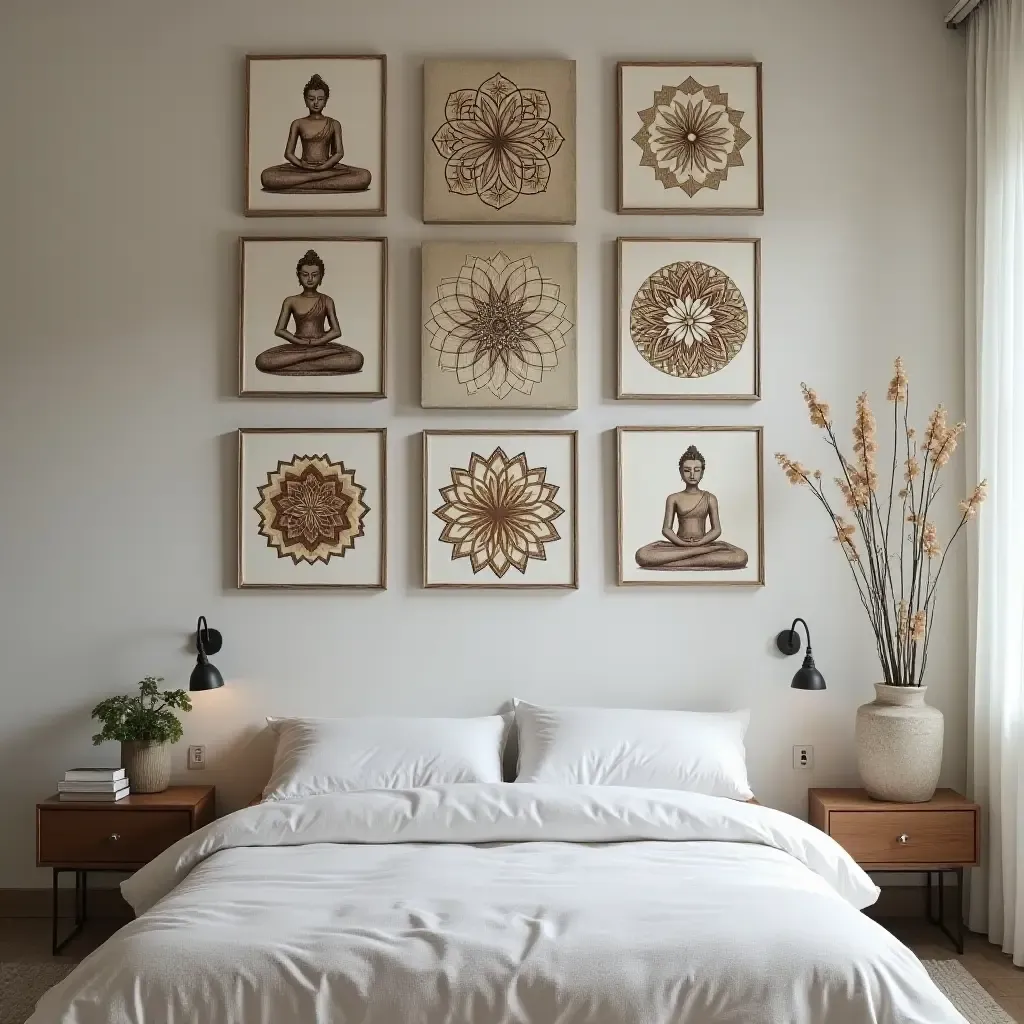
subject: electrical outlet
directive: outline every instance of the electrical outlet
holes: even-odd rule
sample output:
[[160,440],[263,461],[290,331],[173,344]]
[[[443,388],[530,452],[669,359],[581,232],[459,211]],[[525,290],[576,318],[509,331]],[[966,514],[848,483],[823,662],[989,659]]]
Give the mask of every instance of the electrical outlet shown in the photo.
[[814,749],[812,745],[797,745],[793,747],[793,768],[796,770],[809,770],[814,768]]
[[204,770],[206,766],[206,758],[205,745],[190,745],[188,748],[188,770]]

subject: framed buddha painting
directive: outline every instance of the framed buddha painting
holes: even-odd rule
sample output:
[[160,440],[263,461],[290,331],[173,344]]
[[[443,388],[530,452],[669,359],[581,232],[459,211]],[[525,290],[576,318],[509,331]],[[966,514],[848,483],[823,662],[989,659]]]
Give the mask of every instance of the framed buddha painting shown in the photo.
[[761,586],[765,583],[764,558],[763,461],[762,427],[619,427],[617,431],[618,521],[618,581],[620,585]]
[[619,213],[663,214],[763,214],[762,105],[762,64],[753,61],[679,62],[619,62],[618,85]]
[[385,396],[386,356],[387,243],[383,238],[241,238],[240,243],[239,388],[240,396],[331,397],[380,398]]
[[386,213],[386,56],[380,55],[278,56],[252,55],[246,57],[246,135],[245,212],[247,216],[355,215],[382,216]]
[[386,429],[329,428],[304,430],[284,429],[245,429],[238,431],[238,588],[338,588],[385,589],[386,585]]
[[573,60],[451,60],[427,59],[424,64],[424,179],[423,218],[425,222],[455,223],[576,223],[576,68]]
[[575,431],[544,430],[501,430],[486,432],[463,430],[436,430],[423,433],[423,549],[424,587],[433,588],[527,589],[578,588],[577,515],[577,436]]
[[618,326],[617,395],[619,399],[753,401],[760,399],[760,240],[747,238],[619,238],[618,243]]
[[422,248],[422,405],[426,408],[525,409],[575,409],[578,405],[576,244],[563,242],[526,244],[426,243]]

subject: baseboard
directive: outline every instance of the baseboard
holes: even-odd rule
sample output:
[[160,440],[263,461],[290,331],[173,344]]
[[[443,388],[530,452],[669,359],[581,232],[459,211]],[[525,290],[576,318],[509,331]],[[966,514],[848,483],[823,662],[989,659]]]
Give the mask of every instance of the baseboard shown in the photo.
[[[52,909],[52,889],[28,889],[0,888],[0,918],[50,918]],[[114,888],[89,888],[87,910],[90,917],[97,918],[130,919],[134,916],[131,908],[123,898],[119,890]],[[74,913],[74,887],[62,886],[59,891],[59,912],[61,917],[72,917]]]

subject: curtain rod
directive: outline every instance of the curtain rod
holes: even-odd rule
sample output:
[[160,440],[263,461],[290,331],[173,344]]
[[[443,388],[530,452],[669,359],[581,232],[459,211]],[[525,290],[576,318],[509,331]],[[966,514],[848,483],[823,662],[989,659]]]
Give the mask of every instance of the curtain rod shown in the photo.
[[975,9],[980,6],[983,0],[958,0],[946,16],[945,20],[948,27],[955,28],[966,20]]

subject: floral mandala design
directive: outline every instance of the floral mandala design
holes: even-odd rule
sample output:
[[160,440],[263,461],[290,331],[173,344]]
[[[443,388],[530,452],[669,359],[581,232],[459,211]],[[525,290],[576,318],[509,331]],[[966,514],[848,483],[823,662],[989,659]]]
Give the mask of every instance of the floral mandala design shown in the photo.
[[680,188],[691,198],[703,188],[717,189],[727,179],[730,167],[744,165],[740,151],[752,137],[740,127],[744,112],[728,107],[728,95],[715,86],[702,86],[691,76],[678,86],[666,86],[654,94],[653,106],[637,112],[644,126],[632,139],[643,150],[640,165],[654,168],[655,176],[665,189]]
[[698,260],[666,265],[649,276],[634,297],[630,313],[630,330],[633,341],[643,358],[654,368],[671,375],[686,378],[705,377],[723,369],[740,350],[748,334],[748,313],[746,304],[737,286],[724,272]]
[[551,108],[546,91],[519,87],[499,72],[475,89],[460,89],[449,94],[445,109],[446,119],[432,139],[437,152],[447,161],[445,173],[450,192],[462,195],[477,195],[483,203],[496,210],[509,205],[522,195],[537,194],[546,191],[551,172],[550,160],[559,150],[564,139],[557,126],[550,121]]
[[290,557],[294,563],[328,563],[333,556],[342,557],[364,533],[363,520],[370,509],[361,501],[366,488],[356,483],[354,471],[347,470],[342,462],[333,463],[325,456],[295,456],[288,462],[279,461],[277,469],[267,474],[267,483],[258,488],[262,500],[254,508],[261,518],[260,535],[267,538],[268,546],[276,549],[280,558]]
[[446,503],[432,513],[446,523],[439,540],[453,546],[451,560],[469,557],[474,575],[489,567],[499,579],[513,566],[525,575],[529,559],[547,560],[544,545],[562,539],[552,522],[566,511],[552,500],[560,488],[545,481],[546,467],[529,468],[524,452],[509,460],[501,447],[497,447],[487,459],[473,452],[468,469],[451,468],[452,485],[439,489]]
[[566,305],[559,299],[560,285],[544,277],[530,256],[512,261],[500,251],[491,259],[469,255],[456,278],[443,278],[437,289],[438,298],[430,308],[432,319],[426,323],[431,348],[439,353],[439,367],[444,371],[455,371],[458,380],[471,395],[486,387],[502,400],[515,390],[528,396],[546,371],[557,367],[558,351],[564,348],[573,323],[565,317]]

